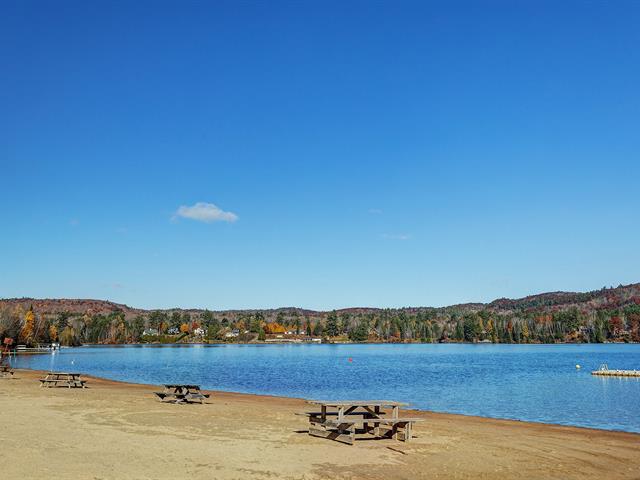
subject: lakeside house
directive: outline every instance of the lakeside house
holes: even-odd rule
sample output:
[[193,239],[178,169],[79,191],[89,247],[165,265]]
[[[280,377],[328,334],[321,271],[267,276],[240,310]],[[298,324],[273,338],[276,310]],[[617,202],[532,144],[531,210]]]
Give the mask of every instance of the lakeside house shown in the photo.
[[234,329],[229,332],[228,331],[225,335],[226,338],[235,338],[239,336],[240,334],[240,333],[239,329]]
[[204,337],[205,333],[205,331],[203,328],[199,327],[193,330],[193,334],[197,336]]

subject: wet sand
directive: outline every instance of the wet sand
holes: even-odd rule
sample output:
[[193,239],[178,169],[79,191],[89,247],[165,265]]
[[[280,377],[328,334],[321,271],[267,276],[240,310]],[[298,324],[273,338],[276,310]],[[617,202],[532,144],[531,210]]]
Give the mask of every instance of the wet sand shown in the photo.
[[307,418],[294,415],[309,409],[304,400],[297,399],[215,392],[205,405],[176,405],[159,403],[153,393],[158,387],[122,383],[88,377],[88,389],[40,388],[37,380],[42,374],[32,371],[17,371],[13,379],[0,379],[0,472],[3,478],[118,479],[403,479],[590,479],[640,479],[640,435],[635,434],[427,412],[409,412],[425,419],[414,428],[416,437],[410,444],[393,440],[362,440],[351,446],[307,435]]

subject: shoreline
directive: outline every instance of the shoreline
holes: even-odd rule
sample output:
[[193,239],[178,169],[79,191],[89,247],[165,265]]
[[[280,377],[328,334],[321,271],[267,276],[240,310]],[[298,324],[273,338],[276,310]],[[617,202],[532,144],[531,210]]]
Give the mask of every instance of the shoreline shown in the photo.
[[210,345],[214,346],[245,345],[349,345],[475,345],[536,346],[575,345],[579,346],[596,345],[638,345],[640,342],[629,341],[619,342],[613,341],[597,342],[556,342],[552,343],[538,342],[517,343],[487,342],[482,341],[478,342],[453,341],[441,342],[429,342],[413,341],[395,342],[373,341],[362,342],[344,341],[315,342],[278,341],[272,341],[234,342],[190,342],[170,343],[154,342],[118,343],[114,344],[102,343],[85,343],[81,345],[73,346],[64,346],[61,348],[106,347],[147,346],[180,347],[181,346],[206,346]]
[[[552,427],[561,427],[588,430],[599,432],[609,432],[629,434],[637,436],[640,443],[640,432],[636,432],[616,429],[608,429],[585,426],[554,423],[530,420],[522,420],[513,418],[495,417],[470,414],[412,408],[410,403],[408,408],[402,408],[403,411],[411,413],[412,416],[420,416],[420,414],[443,415],[484,420],[511,422],[515,422],[519,424],[528,424]],[[310,399],[300,397],[271,394],[244,392],[229,390],[203,389],[203,391],[218,394],[244,395],[256,398],[271,398],[287,400],[294,400],[304,402]],[[141,387],[158,387],[159,384],[147,383],[140,383],[124,380],[119,380],[106,377],[101,377],[80,372],[83,377],[101,382],[105,384],[111,383],[121,385],[127,385]],[[46,370],[22,368],[15,368],[14,371],[32,372],[42,375],[47,374]]]
[[605,478],[640,479],[640,435],[635,433],[412,410],[402,411],[423,419],[415,428],[416,439],[407,443],[391,440],[362,440],[351,446],[307,435],[307,419],[294,414],[310,409],[305,400],[297,398],[239,393],[211,390],[211,398],[203,405],[171,405],[158,402],[153,393],[158,386],[127,382],[86,375],[88,389],[39,388],[40,370],[17,369],[13,379],[0,380],[0,409],[3,413],[3,446],[0,455],[13,460],[3,462],[3,473],[20,478],[32,478],[45,472],[55,473],[59,478],[144,479],[173,478],[187,474],[192,478],[234,479],[239,478],[340,479],[471,478]]

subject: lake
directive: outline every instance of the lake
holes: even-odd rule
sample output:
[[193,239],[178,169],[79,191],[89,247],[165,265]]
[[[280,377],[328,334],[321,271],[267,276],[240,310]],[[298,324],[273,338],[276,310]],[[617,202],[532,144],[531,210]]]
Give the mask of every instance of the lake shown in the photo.
[[319,399],[390,399],[407,402],[417,409],[636,432],[640,433],[640,378],[593,377],[590,372],[606,362],[612,369],[640,369],[640,344],[542,345],[438,344],[350,344],[346,345],[206,345],[170,346],[91,346],[62,350],[52,354],[16,357],[12,361],[15,367],[59,371],[76,371],[112,379],[139,383],[158,384],[175,382],[200,384],[205,389]]

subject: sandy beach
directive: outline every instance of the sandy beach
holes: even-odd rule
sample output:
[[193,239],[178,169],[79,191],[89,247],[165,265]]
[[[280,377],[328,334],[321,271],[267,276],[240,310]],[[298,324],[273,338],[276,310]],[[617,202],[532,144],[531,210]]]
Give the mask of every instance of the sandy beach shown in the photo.
[[3,476],[18,478],[54,477],[68,479],[162,479],[177,478],[208,479],[398,479],[421,478],[450,479],[479,478],[640,479],[640,435],[635,434],[424,412],[409,413],[426,419],[416,427],[416,438],[410,443],[387,440],[362,440],[351,446],[307,435],[307,419],[294,414],[309,409],[303,400],[219,392],[213,391],[207,404],[182,406],[157,402],[153,393],[158,387],[122,383],[88,377],[88,389],[45,389],[38,386],[39,371],[16,371],[14,379],[0,380],[0,463]]

